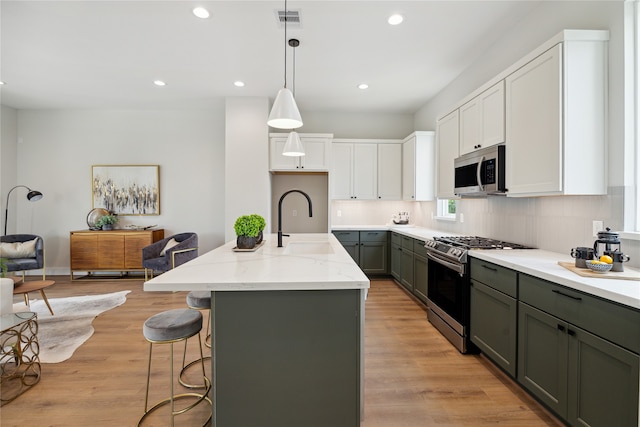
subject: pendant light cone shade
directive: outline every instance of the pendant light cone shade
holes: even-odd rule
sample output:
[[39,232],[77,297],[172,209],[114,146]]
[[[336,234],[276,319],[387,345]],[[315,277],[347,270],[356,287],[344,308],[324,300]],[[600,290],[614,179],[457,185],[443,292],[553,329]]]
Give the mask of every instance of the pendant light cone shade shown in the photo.
[[305,155],[305,151],[298,133],[295,131],[291,131],[289,134],[282,153],[285,156],[296,157],[300,157]]
[[303,124],[302,119],[292,92],[285,87],[278,92],[270,114],[267,123],[270,127],[281,129],[293,129],[301,127]]

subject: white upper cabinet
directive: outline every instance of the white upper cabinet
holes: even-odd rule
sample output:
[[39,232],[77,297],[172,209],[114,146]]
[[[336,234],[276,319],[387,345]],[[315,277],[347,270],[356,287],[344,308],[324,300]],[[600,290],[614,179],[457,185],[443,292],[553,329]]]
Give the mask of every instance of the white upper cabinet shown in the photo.
[[377,144],[354,144],[353,181],[353,194],[355,199],[364,200],[370,200],[377,199],[377,166],[378,162],[377,151]]
[[300,134],[300,138],[305,151],[305,156],[297,157],[283,156],[282,153],[288,134],[270,134],[270,171],[297,171],[301,172],[328,171],[331,147],[332,134]]
[[435,163],[435,132],[431,131],[419,131],[413,133],[403,141],[402,156],[402,199],[412,201],[429,201],[434,199],[435,193],[435,176],[436,172]]
[[607,43],[610,33],[605,30],[563,30],[463,99],[451,112],[442,116],[437,123],[437,157],[438,161],[437,198],[454,198],[454,159],[475,150],[504,142],[506,160],[505,168],[507,197],[528,197],[552,195],[594,195],[607,194],[606,158],[606,124],[608,100],[607,87]]
[[454,161],[459,155],[459,111],[457,109],[437,121],[437,191],[437,197],[443,199],[449,199],[456,198],[454,191]]
[[[607,184],[605,162],[606,158],[607,54],[606,40],[583,38],[574,40],[569,39],[555,45],[506,77],[506,183],[509,196],[519,196],[607,194]],[[604,32],[583,32],[599,34]]]
[[332,151],[332,169],[331,173],[332,199],[346,199],[371,200],[377,198],[377,144],[357,143],[346,143],[338,142],[333,144]]
[[331,187],[331,199],[353,199],[353,152],[354,148],[353,144],[339,143],[332,143],[332,157],[330,177]]
[[403,175],[402,164],[402,144],[395,143],[393,144],[377,144],[378,167],[377,172],[377,181],[378,199],[383,200],[402,200],[402,179]]
[[402,198],[401,188],[402,170],[402,145],[399,140],[377,140],[343,139],[334,141],[332,145],[332,167],[330,177],[332,191],[331,192],[332,199],[368,200],[398,200]]
[[500,81],[460,107],[459,112],[460,127],[459,154],[462,155],[478,149],[502,143],[505,141],[505,118],[504,95],[504,81]]

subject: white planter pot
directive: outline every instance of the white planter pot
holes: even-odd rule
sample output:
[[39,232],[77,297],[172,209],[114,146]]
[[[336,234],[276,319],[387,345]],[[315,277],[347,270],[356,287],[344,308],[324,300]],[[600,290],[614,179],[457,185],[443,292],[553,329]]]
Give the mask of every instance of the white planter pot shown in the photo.
[[12,279],[6,278],[0,278],[0,314],[6,314],[13,313],[13,295],[14,283]]

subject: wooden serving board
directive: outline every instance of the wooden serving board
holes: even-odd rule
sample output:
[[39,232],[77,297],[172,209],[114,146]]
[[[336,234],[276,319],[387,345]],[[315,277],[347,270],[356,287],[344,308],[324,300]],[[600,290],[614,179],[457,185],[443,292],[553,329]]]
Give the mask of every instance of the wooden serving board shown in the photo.
[[253,252],[260,248],[265,242],[265,240],[262,240],[262,242],[258,244],[253,248],[249,249],[241,249],[236,246],[232,249],[235,252]]
[[584,277],[599,278],[613,279],[632,280],[640,280],[640,271],[631,269],[627,267],[625,267],[623,272],[614,272],[610,271],[602,273],[595,272],[586,268],[577,268],[573,262],[566,262],[558,261],[558,264],[579,275]]

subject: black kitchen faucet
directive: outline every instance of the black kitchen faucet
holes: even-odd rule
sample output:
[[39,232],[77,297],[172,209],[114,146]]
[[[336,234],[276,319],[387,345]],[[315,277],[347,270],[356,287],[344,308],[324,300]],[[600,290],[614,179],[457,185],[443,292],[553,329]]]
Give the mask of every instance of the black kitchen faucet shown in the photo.
[[289,194],[295,192],[299,193],[306,197],[309,207],[309,217],[312,217],[312,202],[308,194],[300,190],[294,189],[286,192],[282,195],[279,201],[278,208],[278,233],[277,231],[278,239],[278,247],[282,247],[282,236],[290,236],[287,234],[282,234],[282,203],[285,197]]

